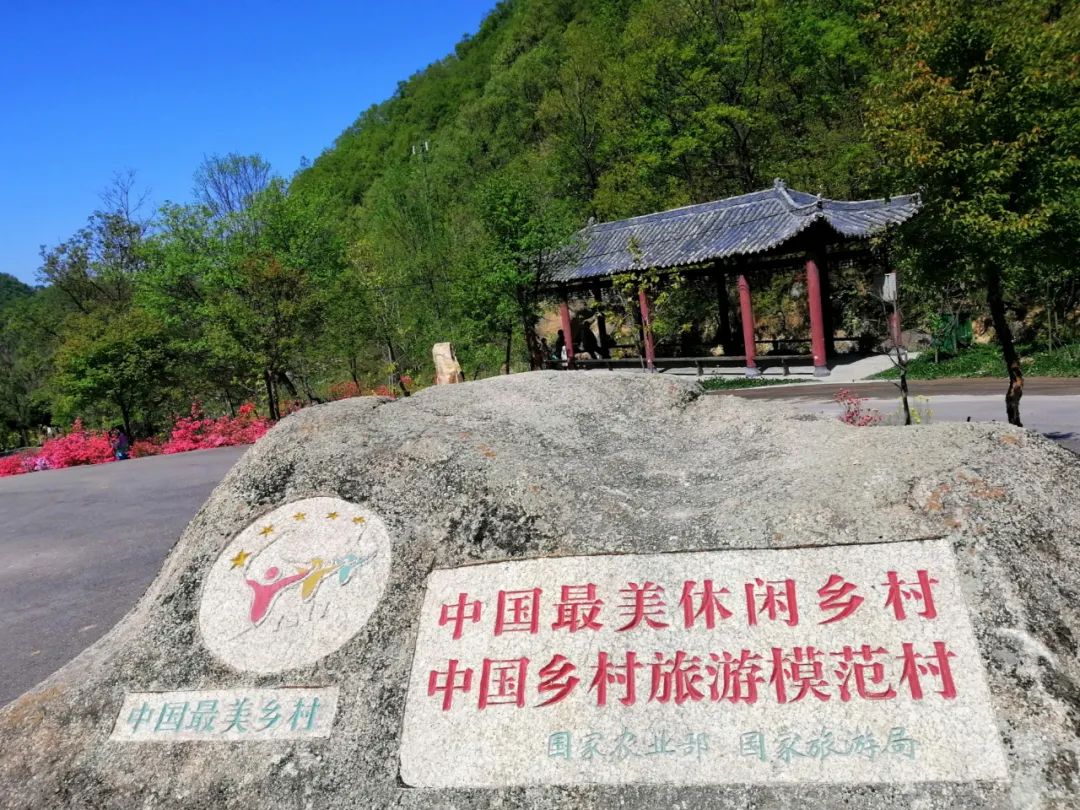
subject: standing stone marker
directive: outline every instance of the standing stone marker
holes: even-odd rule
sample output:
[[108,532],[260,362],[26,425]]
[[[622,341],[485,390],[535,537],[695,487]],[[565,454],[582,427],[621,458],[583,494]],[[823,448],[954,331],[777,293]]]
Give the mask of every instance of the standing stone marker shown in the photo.
[[433,344],[432,355],[435,368],[435,385],[444,385],[464,382],[464,377],[451,342]]
[[[704,395],[695,383],[654,375],[592,371],[520,373],[462,385],[435,386],[404,399],[356,398],[305,409],[284,419],[244,455],[188,526],[145,595],[109,634],[36,688],[0,710],[0,808],[40,808],[405,808],[627,808],[935,810],[1080,807],[1080,460],[1033,433],[994,423],[858,428],[775,404]],[[63,597],[80,573],[62,570],[49,609],[71,609]]]
[[434,572],[428,579],[407,703],[401,754],[402,780],[416,787],[492,787],[534,783],[669,782],[684,784],[790,782],[905,782],[978,779],[1003,780],[1007,775],[983,671],[948,543],[937,541],[829,548],[577,557],[491,564]]

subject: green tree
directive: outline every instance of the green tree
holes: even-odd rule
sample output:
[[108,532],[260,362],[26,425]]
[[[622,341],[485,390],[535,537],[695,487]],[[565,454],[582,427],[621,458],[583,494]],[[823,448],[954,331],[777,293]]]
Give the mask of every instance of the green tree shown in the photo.
[[316,342],[324,326],[325,289],[342,264],[342,249],[334,231],[320,221],[317,211],[306,201],[288,193],[282,180],[274,180],[238,211],[221,215],[204,206],[168,208],[163,215],[163,232],[152,241],[153,266],[141,286],[141,301],[165,322],[173,324],[192,354],[209,362],[209,374],[203,374],[231,403],[231,390],[256,378],[264,388],[271,417],[280,418],[281,387],[292,398],[311,390],[302,371],[308,367],[306,348]]
[[22,446],[31,444],[31,429],[51,422],[48,389],[53,371],[53,357],[59,338],[56,327],[64,309],[58,303],[56,291],[46,288],[26,294],[21,293],[0,308],[0,424],[17,436]]
[[119,413],[126,433],[131,436],[152,434],[157,426],[155,420],[163,404],[169,401],[175,365],[168,334],[154,318],[139,309],[130,309],[124,317],[102,322],[88,316],[81,316],[57,354],[58,385],[63,394],[59,404],[69,418],[93,412],[108,417],[110,405]]
[[22,282],[12,275],[5,273],[0,273],[0,311],[7,307],[10,303],[25,299],[33,295],[34,289],[30,286]]
[[481,274],[476,278],[473,316],[484,319],[494,335],[504,334],[506,342],[505,367],[510,372],[513,333],[520,326],[525,336],[530,369],[542,367],[543,355],[535,327],[540,314],[540,289],[557,265],[561,252],[571,250],[567,236],[572,226],[571,214],[565,203],[553,197],[543,186],[543,177],[534,169],[522,168],[507,171],[493,178],[480,189],[478,204],[487,239]]
[[220,401],[233,413],[239,401],[256,395],[263,388],[248,353],[234,342],[220,339],[209,327],[208,296],[210,292],[208,281],[227,260],[227,236],[220,222],[206,206],[197,205],[187,206],[168,204],[160,212],[160,229],[147,243],[147,267],[140,277],[136,298],[138,305],[150,313],[168,329],[179,365],[178,372],[189,399]]
[[1071,274],[1080,234],[1080,78],[1075,57],[1080,50],[1080,6],[1044,0],[1014,0],[1010,2],[943,0],[900,0],[884,5],[879,21],[883,35],[882,67],[876,77],[869,113],[870,132],[896,185],[921,189],[926,210],[913,221],[905,246],[910,267],[922,283],[931,286],[960,280],[983,289],[1010,380],[1005,407],[1009,421],[1019,426],[1023,373],[1008,316],[1009,301],[1032,285],[1033,271],[1052,267]]
[[[120,418],[130,435],[134,435],[136,418],[143,430],[150,430],[162,414],[155,411],[162,403],[172,360],[164,349],[168,336],[133,304],[139,278],[146,268],[146,239],[153,223],[140,214],[145,196],[137,194],[134,173],[118,174],[102,195],[103,207],[90,216],[86,226],[69,239],[43,252],[39,276],[50,292],[52,322],[47,327],[57,335],[54,371],[47,387],[53,412],[68,419],[91,412],[104,419]],[[145,362],[145,373],[136,367]]]
[[273,177],[270,164],[258,155],[244,155],[230,153],[224,156],[214,155],[206,157],[195,173],[193,192],[198,203],[205,207],[215,216],[237,215],[249,209],[256,197],[267,188]]

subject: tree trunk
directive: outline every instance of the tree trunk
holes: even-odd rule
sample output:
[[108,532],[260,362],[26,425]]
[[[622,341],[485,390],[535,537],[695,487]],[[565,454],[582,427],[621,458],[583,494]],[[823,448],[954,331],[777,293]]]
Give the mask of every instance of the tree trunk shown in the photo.
[[505,374],[511,374],[511,369],[512,342],[513,338],[513,327],[509,327],[507,331],[505,355]]
[[283,383],[290,395],[294,399],[298,398],[299,392],[296,386],[286,372],[280,371],[275,376],[276,382]]
[[602,291],[598,287],[594,289],[594,307],[596,311],[596,319],[599,342],[599,351],[601,359],[610,359],[611,353],[610,351],[611,345],[614,342],[608,332]]
[[272,421],[276,421],[280,419],[280,414],[278,408],[277,401],[272,372],[268,368],[264,372],[264,380],[268,402],[269,416]]
[[528,304],[522,292],[517,295],[520,316],[522,320],[523,329],[530,366],[530,371],[544,368],[544,359],[541,349],[539,338],[536,332],[535,323],[532,318]]
[[1048,285],[1046,301],[1047,317],[1047,351],[1053,351],[1053,328],[1054,320],[1053,315],[1054,299]]
[[28,447],[30,444],[29,431],[27,425],[20,425],[18,429],[22,448],[23,447]]
[[730,355],[734,353],[730,321],[730,301],[727,288],[727,277],[725,272],[713,269],[713,279],[716,291],[718,320],[717,324],[717,334],[719,342],[725,355]]
[[1005,398],[1008,422],[1016,426],[1022,426],[1020,415],[1020,402],[1023,392],[1023,375],[1018,354],[1015,347],[1012,334],[1007,322],[1002,290],[1001,270],[995,266],[987,272],[987,299],[993,324],[1009,375],[1009,387]]
[[133,441],[133,435],[131,427],[131,418],[130,409],[125,402],[119,400],[118,405],[121,411],[122,416],[123,428],[126,436],[128,437],[129,441]]
[[904,425],[909,427],[912,423],[912,417],[909,399],[909,392],[907,374],[907,363],[905,359],[900,368],[900,380],[899,384],[904,415]]
[[325,400],[315,394],[310,385],[306,375],[301,377],[301,384],[309,404],[321,404],[325,403]]
[[391,372],[392,380],[397,386],[401,392],[403,397],[408,397],[410,394],[399,372],[397,364],[396,355],[391,341],[387,341],[386,346],[392,370]]

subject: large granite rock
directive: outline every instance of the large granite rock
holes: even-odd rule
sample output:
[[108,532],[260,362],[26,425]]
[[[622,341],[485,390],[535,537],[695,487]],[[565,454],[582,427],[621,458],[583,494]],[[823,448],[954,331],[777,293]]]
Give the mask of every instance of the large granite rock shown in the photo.
[[[0,711],[0,803],[5,807],[649,807],[1080,807],[1080,656],[1078,652],[1080,460],[1030,432],[985,423],[854,429],[830,419],[797,415],[783,406],[701,394],[694,385],[654,375],[556,372],[518,375],[427,390],[405,400],[354,399],[303,410],[283,421],[243,457],[192,521],[144,598],[108,635],[44,683]],[[400,777],[399,747],[426,577],[433,571],[480,562],[572,555],[736,549],[779,549],[939,538],[950,544],[990,695],[988,722],[997,727],[1009,777],[1003,780],[853,784],[728,784],[527,785],[485,789],[424,789],[407,786]],[[312,497],[341,499],[389,550],[384,591],[373,588],[351,618],[360,629],[333,652],[312,663],[306,646],[280,672],[266,655],[249,669],[217,641],[202,602],[205,583],[246,563],[233,554],[276,508]],[[260,741],[131,742],[111,739],[129,692],[337,686],[337,713],[328,736]],[[961,734],[947,754],[963,760],[969,747]]]

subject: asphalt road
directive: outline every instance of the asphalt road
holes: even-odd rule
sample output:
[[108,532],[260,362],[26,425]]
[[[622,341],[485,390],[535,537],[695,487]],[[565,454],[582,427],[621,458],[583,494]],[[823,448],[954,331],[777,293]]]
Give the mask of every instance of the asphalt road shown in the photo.
[[[897,392],[895,384],[887,379],[852,383],[804,383],[788,386],[767,386],[716,392],[733,394],[749,398],[800,398],[831,399],[838,391],[846,389],[858,396],[873,397],[894,397]],[[997,397],[1002,405],[1008,385],[1007,377],[995,378],[956,378],[929,380],[910,380],[909,391],[914,396],[928,396],[957,395]],[[1080,395],[1080,378],[1027,377],[1024,386],[1024,397],[1035,396],[1059,396]]]
[[[1006,421],[1004,399],[1007,381],[998,379],[948,379],[910,382],[911,404],[929,414],[929,421]],[[1024,395],[1021,400],[1021,417],[1025,427],[1040,432],[1080,455],[1080,378],[1031,378],[1025,381]],[[787,386],[774,386],[718,392],[756,399],[782,399],[792,401],[807,411],[839,414],[842,408],[832,400],[838,391],[846,389],[855,395],[868,398],[865,407],[876,409],[886,418],[895,415],[900,407],[897,388],[890,382],[876,381],[851,384],[802,384]]]
[[126,462],[35,473],[0,479],[0,652],[0,705],[10,701],[80,653],[124,616],[148,587],[175,541],[216,485],[246,448],[237,447],[131,460]]

